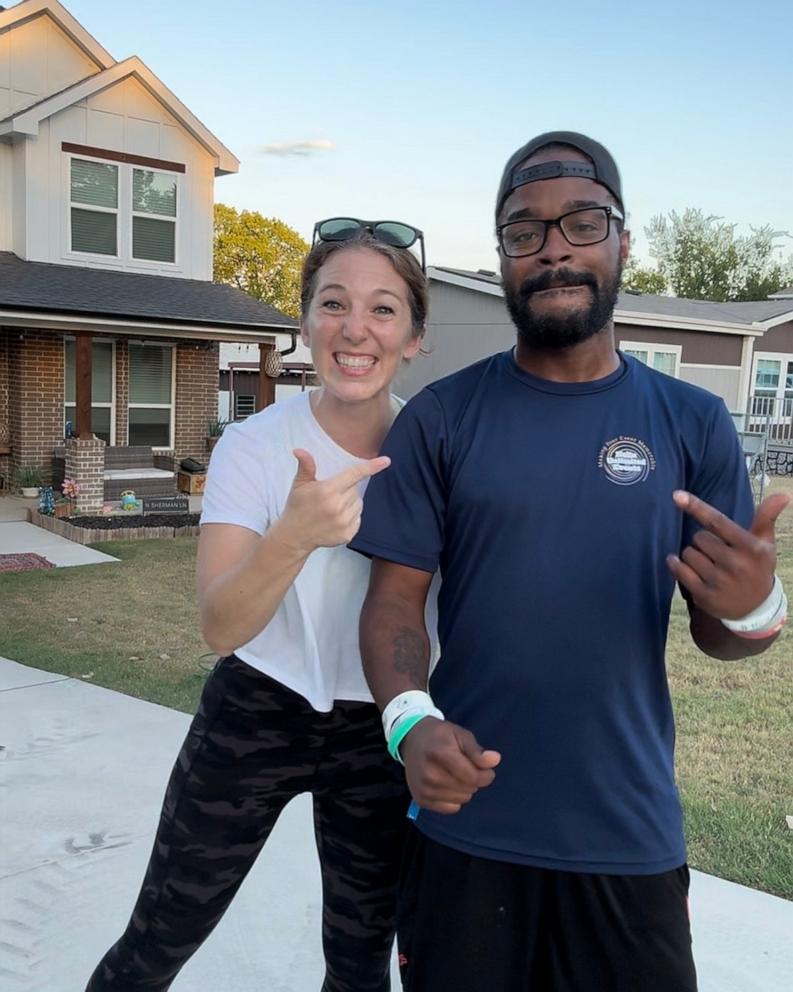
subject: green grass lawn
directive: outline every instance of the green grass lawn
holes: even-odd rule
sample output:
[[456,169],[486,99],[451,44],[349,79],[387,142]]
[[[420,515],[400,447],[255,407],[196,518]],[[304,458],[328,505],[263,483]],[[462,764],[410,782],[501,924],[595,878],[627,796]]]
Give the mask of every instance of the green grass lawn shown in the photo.
[[[740,663],[719,663],[700,654],[690,641],[683,602],[675,601],[669,639],[668,662],[678,726],[677,766],[685,810],[691,865],[704,871],[793,899],[793,831],[786,826],[785,815],[793,815],[793,689],[790,630],[762,658]],[[122,559],[116,564],[0,575],[0,654],[37,668],[66,674],[181,710],[193,711],[211,661],[199,632],[193,580],[196,538],[103,543],[98,548]],[[793,506],[783,517],[779,527],[779,572],[789,592],[793,592]],[[793,491],[793,479],[772,485]]]
[[181,537],[176,539],[105,542],[96,548],[121,559],[119,563],[0,575],[0,655],[44,670],[66,674],[181,710],[194,710],[207,670],[216,656],[202,657],[208,650],[200,635],[194,585],[194,568],[197,538]]

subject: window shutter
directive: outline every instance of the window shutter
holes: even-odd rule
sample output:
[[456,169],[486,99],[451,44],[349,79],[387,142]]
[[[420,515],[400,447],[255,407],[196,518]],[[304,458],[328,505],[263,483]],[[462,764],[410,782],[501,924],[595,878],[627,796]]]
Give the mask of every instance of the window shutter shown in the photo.
[[113,209],[118,207],[118,166],[72,158],[71,163],[71,196],[72,202]]
[[72,208],[71,213],[71,247],[73,251],[89,252],[116,256],[117,252],[117,244],[116,229],[117,221],[116,214]]
[[[112,373],[113,347],[111,342],[94,341],[92,345],[92,403],[112,403]],[[68,339],[65,343],[65,403],[70,404],[75,404],[75,342]]]
[[137,169],[133,169],[133,211],[155,214],[176,218],[176,179],[170,175]]
[[157,404],[170,405],[172,397],[172,348],[168,346],[131,344],[129,346],[129,404]]
[[134,258],[156,261],[169,262],[175,262],[175,222],[133,216],[133,244],[132,253]]

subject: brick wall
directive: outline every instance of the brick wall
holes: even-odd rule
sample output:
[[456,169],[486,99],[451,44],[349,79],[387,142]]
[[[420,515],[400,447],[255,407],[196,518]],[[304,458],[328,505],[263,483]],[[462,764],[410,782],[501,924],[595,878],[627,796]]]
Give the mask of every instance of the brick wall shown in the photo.
[[65,440],[65,477],[77,481],[81,489],[76,500],[76,510],[80,513],[88,513],[99,510],[103,504],[104,476],[104,456],[105,442],[94,437],[90,439],[72,438]]
[[[10,427],[14,466],[38,464],[49,479],[53,448],[63,440],[64,416],[64,337],[56,332],[4,330],[0,332],[0,421],[5,420]],[[191,456],[203,461],[207,459],[206,440],[208,421],[217,417],[218,391],[218,346],[192,341],[179,343],[176,350],[175,453],[178,459]],[[115,444],[128,444],[128,418],[129,362],[127,340],[117,339],[116,346]]]
[[120,339],[116,341],[115,356],[115,444],[121,446],[128,444],[128,407],[129,385],[129,354],[128,343],[126,339]]
[[25,330],[21,332],[8,331],[8,395],[9,423],[11,428],[12,458],[15,467],[26,465],[38,465],[49,479],[53,447],[63,439],[64,419],[64,348],[62,334],[45,331]]
[[9,342],[8,337],[10,332],[6,330],[0,329],[0,423],[8,425],[8,356]]
[[6,445],[10,444],[10,428],[8,416],[8,332],[0,328],[0,489],[9,489],[11,485],[10,473],[11,463],[10,455],[4,453]]
[[207,427],[209,420],[217,418],[219,369],[217,344],[208,349],[206,342],[181,342],[176,350],[175,449],[177,459],[193,457],[199,460],[206,460],[208,456],[206,445]]

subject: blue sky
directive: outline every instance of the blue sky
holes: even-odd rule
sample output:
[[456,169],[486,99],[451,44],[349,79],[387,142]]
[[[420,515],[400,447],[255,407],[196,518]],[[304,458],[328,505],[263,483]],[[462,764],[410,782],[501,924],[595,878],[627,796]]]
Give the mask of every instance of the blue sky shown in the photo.
[[[495,267],[492,203],[504,161],[516,147],[544,129],[582,130],[606,144],[619,162],[638,255],[647,257],[642,229],[654,214],[694,206],[739,224],[740,231],[767,223],[793,234],[793,128],[791,124],[793,9],[785,0],[609,3],[445,0],[324,0],[190,2],[65,0],[67,8],[118,60],[136,53],[242,161],[240,173],[216,181],[216,199],[278,217],[309,237],[315,219],[338,214],[409,221],[425,230],[429,263],[470,268]],[[333,144],[304,156],[266,154],[263,146],[311,140]],[[785,254],[793,253],[793,239],[784,242]]]

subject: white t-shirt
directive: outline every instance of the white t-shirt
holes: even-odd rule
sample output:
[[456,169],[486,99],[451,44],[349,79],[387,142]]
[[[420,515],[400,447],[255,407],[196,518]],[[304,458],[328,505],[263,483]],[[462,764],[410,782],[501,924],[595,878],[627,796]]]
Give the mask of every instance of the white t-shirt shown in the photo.
[[[302,695],[314,709],[325,712],[332,710],[334,700],[373,701],[363,673],[358,640],[358,621],[368,583],[370,560],[344,546],[316,549],[308,558],[270,622],[259,634],[234,652],[242,660]],[[327,435],[316,420],[310,408],[308,391],[271,405],[245,421],[228,426],[213,451],[203,498],[201,523],[235,524],[262,534],[283,513],[297,467],[292,449],[303,448],[314,456],[319,481],[365,460],[349,454]],[[427,617],[433,643],[435,638],[435,589]],[[367,479],[359,485],[363,496]]]

